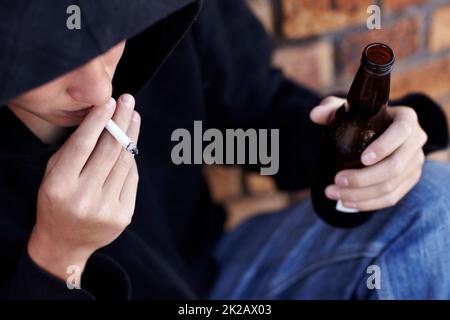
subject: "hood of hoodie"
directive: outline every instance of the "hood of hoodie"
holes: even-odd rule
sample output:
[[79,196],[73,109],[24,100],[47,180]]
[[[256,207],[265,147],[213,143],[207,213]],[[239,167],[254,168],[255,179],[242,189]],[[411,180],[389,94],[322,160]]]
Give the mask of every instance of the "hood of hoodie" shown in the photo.
[[[54,79],[82,65],[106,51],[124,39],[128,40],[123,56],[119,63],[113,81],[113,96],[117,98],[119,94],[126,92],[135,93],[145,82],[149,81],[192,24],[201,7],[201,0],[63,0],[43,0],[37,1],[27,0],[1,1],[0,8],[0,106],[20,94]],[[77,5],[80,9],[80,29],[68,29],[67,20],[72,14],[67,12],[70,5]]]

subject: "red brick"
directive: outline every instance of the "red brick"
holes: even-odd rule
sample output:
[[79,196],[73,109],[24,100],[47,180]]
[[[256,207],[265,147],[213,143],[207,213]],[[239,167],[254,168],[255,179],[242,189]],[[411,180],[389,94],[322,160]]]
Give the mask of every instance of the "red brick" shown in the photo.
[[212,165],[210,166],[205,166],[204,171],[204,175],[209,187],[210,192],[213,199],[216,203],[221,203],[228,200],[241,196],[243,194],[242,175],[242,170],[238,167],[228,167],[217,165]]
[[[446,114],[449,126],[450,127],[450,94],[447,95],[439,98],[437,100],[443,108]],[[450,133],[450,128],[449,129],[449,135]]]
[[389,25],[384,26],[379,30],[370,30],[362,32],[351,32],[346,35],[340,43],[338,47],[338,61],[342,67],[341,78],[345,80],[352,79],[360,63],[361,55],[362,51],[366,45],[372,42],[383,42],[391,46],[395,52],[396,60],[398,61],[410,56],[417,52],[421,44],[421,33],[423,26],[423,19],[420,15],[415,15],[399,19]]
[[425,0],[383,0],[382,11],[386,10],[389,12],[398,12],[412,6],[424,4],[425,3],[429,1]]
[[417,91],[424,92],[436,99],[438,99],[443,96],[450,94],[450,54],[448,56],[437,60],[433,60],[416,66],[415,68],[399,73],[394,72],[391,84],[391,98],[397,98],[413,91]]
[[274,28],[273,21],[273,16],[272,5],[271,0],[247,0],[247,2],[249,6],[262,23],[268,33],[273,33]]
[[313,43],[279,48],[275,53],[273,59],[273,64],[277,67],[281,68],[287,77],[297,82],[318,90],[323,90],[329,87],[332,83],[334,78],[333,47],[329,42],[323,41]]
[[349,26],[357,24],[364,23],[368,17],[367,12],[367,7],[373,3],[373,0],[282,0],[283,20],[282,26],[284,35],[288,38],[299,38],[337,30]]
[[450,48],[450,6],[446,6],[435,10],[432,15],[431,19],[429,35],[429,49],[432,51],[438,51],[443,49]]

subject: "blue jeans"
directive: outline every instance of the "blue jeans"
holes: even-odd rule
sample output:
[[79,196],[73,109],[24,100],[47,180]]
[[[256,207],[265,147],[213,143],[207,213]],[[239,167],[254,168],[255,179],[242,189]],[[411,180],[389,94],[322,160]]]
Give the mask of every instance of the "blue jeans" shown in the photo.
[[427,161],[420,181],[397,206],[376,212],[368,222],[356,228],[347,230],[331,227],[317,217],[309,199],[290,209],[267,215],[260,215],[245,222],[222,239],[216,250],[216,257],[220,270],[220,275],[210,295],[210,299],[450,299],[450,164]]

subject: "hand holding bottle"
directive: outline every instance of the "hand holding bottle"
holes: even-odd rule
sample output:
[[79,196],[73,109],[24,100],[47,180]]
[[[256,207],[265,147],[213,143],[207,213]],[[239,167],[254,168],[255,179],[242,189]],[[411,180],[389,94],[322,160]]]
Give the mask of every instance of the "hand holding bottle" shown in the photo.
[[[334,200],[342,200],[345,207],[357,209],[361,211],[368,211],[380,209],[392,206],[399,202],[417,183],[420,177],[425,158],[422,148],[427,140],[427,135],[419,124],[417,115],[412,108],[401,106],[387,108],[393,122],[383,134],[366,148],[362,154],[361,161],[366,167],[361,169],[353,169],[343,170],[336,175],[334,184],[327,187],[325,191],[328,198]],[[338,108],[342,106],[347,100],[335,97],[328,97],[322,101],[320,105],[312,110],[310,116],[313,122],[323,125],[329,124]]]

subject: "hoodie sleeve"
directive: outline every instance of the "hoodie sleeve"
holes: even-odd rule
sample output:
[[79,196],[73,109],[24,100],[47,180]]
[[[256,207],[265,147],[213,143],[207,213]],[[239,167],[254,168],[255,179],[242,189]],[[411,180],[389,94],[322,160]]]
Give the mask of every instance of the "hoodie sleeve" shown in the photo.
[[14,274],[6,280],[0,288],[0,294],[4,299],[21,300],[81,300],[112,299],[121,300],[129,298],[129,282],[125,272],[121,267],[110,258],[105,255],[95,253],[89,260],[82,277],[81,289],[69,289],[66,283],[50,274],[35,264],[26,251],[24,250],[20,257],[15,269]]
[[[280,133],[279,170],[274,177],[281,189],[299,189],[311,186],[321,142],[322,128],[311,121],[309,117],[310,110],[320,102],[323,96],[305,87],[300,86],[286,79],[280,71],[271,67],[271,49],[268,37],[261,25],[242,0],[218,0],[205,2],[203,11],[193,29],[198,51],[200,52],[203,70],[204,85],[208,107],[208,126],[221,129],[230,128],[278,128]],[[429,136],[429,140],[425,148],[426,152],[440,150],[449,144],[445,117],[438,105],[424,95],[415,94],[395,102],[413,107],[418,113],[422,124]],[[260,169],[255,167],[246,166],[250,169]]]
[[445,149],[449,146],[449,130],[446,116],[442,108],[433,100],[424,94],[418,93],[412,93],[400,99],[389,102],[392,106],[401,105],[408,106],[414,109],[417,113],[419,122],[422,128],[428,134],[428,140],[424,147],[425,154]]

